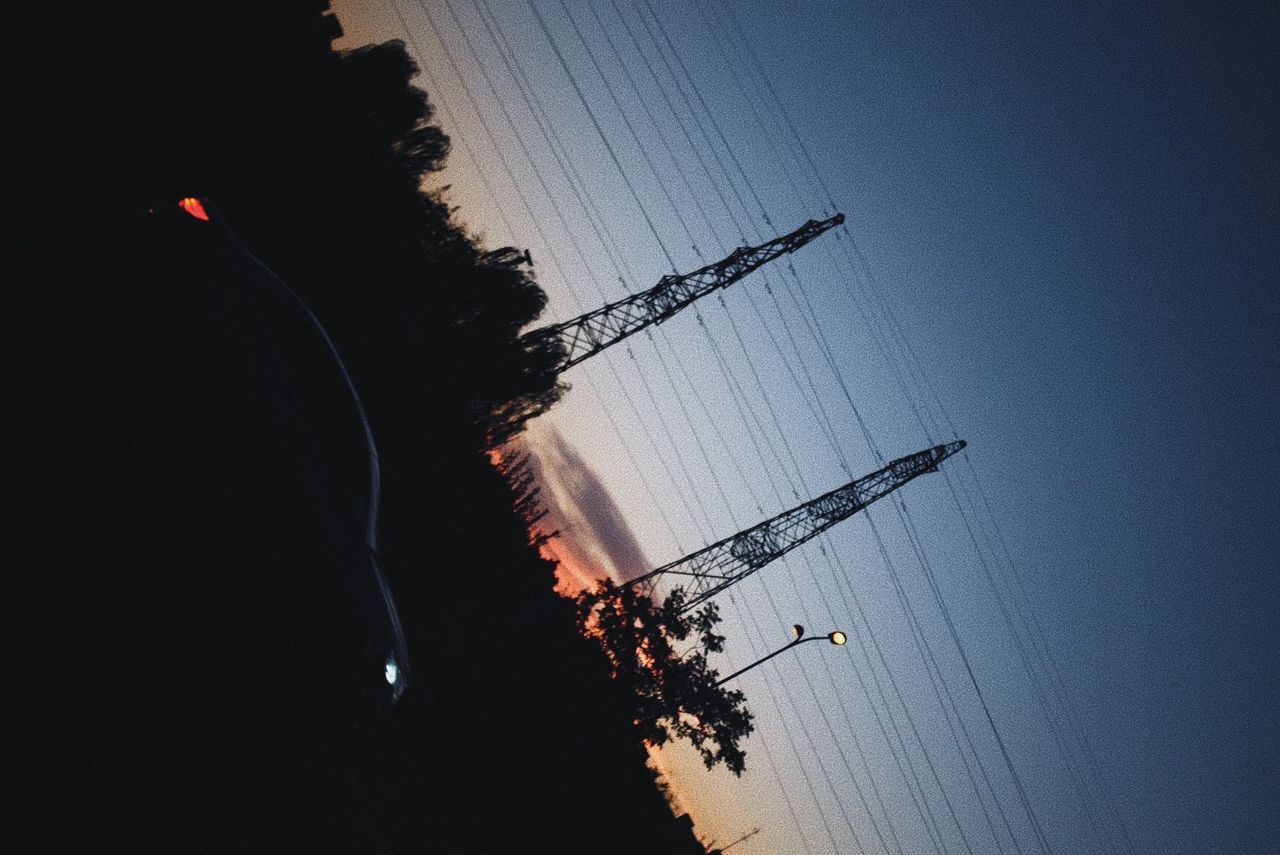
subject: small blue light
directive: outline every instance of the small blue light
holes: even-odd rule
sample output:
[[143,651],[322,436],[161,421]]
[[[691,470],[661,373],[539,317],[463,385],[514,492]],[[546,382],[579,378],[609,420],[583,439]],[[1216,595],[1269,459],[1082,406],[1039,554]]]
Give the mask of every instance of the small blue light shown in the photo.
[[388,657],[385,666],[385,678],[388,684],[394,686],[398,680],[399,674],[399,667],[393,655]]

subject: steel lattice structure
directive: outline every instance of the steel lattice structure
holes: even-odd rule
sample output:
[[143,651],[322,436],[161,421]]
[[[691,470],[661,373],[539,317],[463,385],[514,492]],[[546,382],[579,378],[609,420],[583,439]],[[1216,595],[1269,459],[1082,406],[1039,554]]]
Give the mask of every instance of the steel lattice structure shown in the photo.
[[824,232],[842,223],[845,216],[838,214],[826,220],[811,220],[791,233],[755,247],[742,246],[722,260],[689,273],[663,276],[652,288],[601,307],[571,320],[532,331],[530,337],[555,337],[565,345],[565,357],[557,370],[562,371],[625,339],[649,326],[661,323],[696,300],[718,289],[725,288],[777,257],[793,252]]
[[941,462],[965,447],[963,439],[896,459],[881,469],[635,579],[630,583],[647,595],[652,595],[661,576],[678,576],[686,580],[686,612],[841,521],[853,515],[922,474],[935,471]]

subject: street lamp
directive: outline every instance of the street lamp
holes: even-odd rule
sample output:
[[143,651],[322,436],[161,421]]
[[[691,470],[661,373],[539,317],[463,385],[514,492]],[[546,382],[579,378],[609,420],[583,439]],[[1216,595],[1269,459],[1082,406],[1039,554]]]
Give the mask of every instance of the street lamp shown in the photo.
[[795,624],[792,629],[795,640],[776,651],[719,680],[714,686],[719,686],[751,669],[800,644],[809,641],[820,641],[824,639],[837,646],[843,645],[847,642],[847,637],[844,632],[837,630],[831,632],[824,636],[804,637],[805,631],[803,625]]

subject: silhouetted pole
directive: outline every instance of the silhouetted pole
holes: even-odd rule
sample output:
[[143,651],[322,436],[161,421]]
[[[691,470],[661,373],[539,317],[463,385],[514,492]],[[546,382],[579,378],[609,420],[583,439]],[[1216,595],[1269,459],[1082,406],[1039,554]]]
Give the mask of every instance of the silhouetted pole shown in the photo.
[[751,831],[729,844],[717,850],[722,853],[759,833],[761,829],[757,827]]

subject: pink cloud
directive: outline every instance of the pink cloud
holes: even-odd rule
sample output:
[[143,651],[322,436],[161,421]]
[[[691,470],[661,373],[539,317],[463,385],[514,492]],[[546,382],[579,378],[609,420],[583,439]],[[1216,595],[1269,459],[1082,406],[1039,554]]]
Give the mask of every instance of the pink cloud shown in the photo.
[[537,525],[544,531],[558,530],[560,534],[542,547],[544,556],[559,563],[557,591],[570,596],[606,577],[620,583],[646,572],[650,565],[621,511],[598,476],[559,432],[548,426],[537,426],[511,444],[514,449],[528,454],[537,485],[541,488],[540,501],[547,514]]

